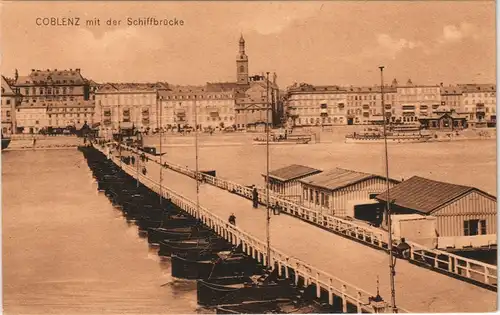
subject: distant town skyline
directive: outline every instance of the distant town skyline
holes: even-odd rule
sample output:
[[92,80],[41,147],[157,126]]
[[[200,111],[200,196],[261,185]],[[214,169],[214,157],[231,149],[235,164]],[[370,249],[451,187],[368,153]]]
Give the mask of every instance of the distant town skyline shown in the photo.
[[[20,75],[27,75],[33,69],[59,69],[80,68],[84,77],[100,82],[148,82],[161,81],[173,84],[203,84],[207,82],[236,81],[235,63],[240,35],[245,37],[250,74],[257,74],[267,71],[277,73],[280,88],[302,82],[319,85],[379,85],[379,65],[385,65],[385,78],[388,85],[395,77],[401,84],[410,79],[416,84],[496,83],[496,50],[495,1],[442,2],[246,2],[242,3],[226,2],[201,3],[197,2],[145,2],[96,3],[54,2],[2,3],[2,58],[1,71],[3,76],[12,77],[16,68]],[[38,26],[36,18],[61,18],[80,17],[80,23],[97,18],[103,22],[109,19],[122,20],[122,26]],[[183,26],[126,26],[127,17],[134,19],[147,18],[184,20]]]

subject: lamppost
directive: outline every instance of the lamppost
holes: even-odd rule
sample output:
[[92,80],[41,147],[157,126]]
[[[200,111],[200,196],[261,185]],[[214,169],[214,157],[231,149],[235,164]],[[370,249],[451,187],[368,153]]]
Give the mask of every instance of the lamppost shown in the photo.
[[391,296],[391,300],[392,312],[397,313],[396,301],[395,288],[395,263],[392,250],[393,243],[392,234],[392,225],[390,204],[391,204],[389,191],[390,187],[389,176],[389,166],[388,155],[386,127],[386,116],[384,98],[384,87],[383,74],[384,66],[380,66],[381,82],[381,88],[383,123],[384,146],[385,156],[385,162],[386,184],[386,218],[388,229],[388,240],[389,257],[390,261],[389,264],[390,278]]
[[267,267],[271,267],[271,259],[270,236],[270,196],[269,190],[270,182],[269,176],[270,170],[270,164],[269,145],[270,131],[269,112],[270,108],[269,97],[269,72],[266,72],[266,153],[267,157],[266,170],[266,221],[266,230],[267,252]]

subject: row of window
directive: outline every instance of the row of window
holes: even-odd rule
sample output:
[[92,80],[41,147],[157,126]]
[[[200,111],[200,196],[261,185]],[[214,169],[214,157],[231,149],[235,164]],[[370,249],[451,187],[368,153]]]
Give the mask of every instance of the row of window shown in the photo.
[[324,117],[320,118],[316,117],[318,118],[298,118],[297,121],[298,125],[305,124],[311,124],[330,123],[338,123],[343,124],[344,122],[344,117]]
[[323,192],[318,191],[313,189],[303,188],[303,199],[304,201],[308,201],[317,205],[321,205],[323,207],[329,208],[329,195],[328,195]]
[[[53,117],[51,116],[57,117],[55,118],[62,117],[80,117],[80,113],[76,113],[78,114],[49,114],[48,117],[51,118]],[[84,113],[86,114],[82,114],[84,118],[93,116],[95,114],[90,114]]]
[[208,94],[210,95],[176,95],[166,96],[165,99],[175,99],[173,100],[182,99],[229,99],[233,98],[233,94],[212,94],[214,95]]
[[[64,87],[60,88],[56,87],[40,87],[39,89],[38,87],[39,95],[49,94],[47,95],[58,94],[69,94],[67,93],[72,94],[74,90],[74,87]],[[37,88],[32,86],[31,91],[31,95],[37,95]],[[30,95],[30,88],[25,88],[24,91],[24,95]]]

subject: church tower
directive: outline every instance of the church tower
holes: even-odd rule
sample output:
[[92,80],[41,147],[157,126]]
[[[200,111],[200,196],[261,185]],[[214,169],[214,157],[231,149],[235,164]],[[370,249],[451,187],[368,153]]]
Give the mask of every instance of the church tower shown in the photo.
[[244,85],[248,84],[249,80],[248,67],[248,58],[246,54],[245,53],[245,39],[244,41],[242,34],[239,41],[239,53],[236,60],[237,72],[237,84],[241,84]]

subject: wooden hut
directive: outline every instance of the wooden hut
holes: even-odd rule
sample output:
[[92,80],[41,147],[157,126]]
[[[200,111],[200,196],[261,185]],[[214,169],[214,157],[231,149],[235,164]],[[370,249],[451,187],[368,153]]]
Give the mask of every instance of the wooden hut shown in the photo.
[[449,131],[461,130],[467,128],[467,120],[465,116],[459,114],[452,110],[447,111],[446,109],[438,110],[430,116],[418,118],[424,129],[432,130]]
[[[399,214],[415,213],[437,217],[437,226],[439,248],[456,247],[454,248],[488,246],[496,243],[497,219],[497,206],[496,197],[476,188],[442,182],[415,176],[389,189],[389,197],[392,203],[391,208],[392,213]],[[375,198],[385,203],[388,195],[384,192]]]
[[[373,199],[380,193],[386,190],[386,178],[381,176],[339,168],[331,170],[327,171],[299,180],[302,184],[302,204],[307,207],[321,211],[323,213],[343,217],[347,216],[348,201],[359,200]],[[390,179],[390,187],[399,181]]]
[[[295,164],[293,164],[288,166],[274,170],[269,172],[270,186],[270,190],[276,193],[282,194],[284,198],[300,203],[301,201],[301,184],[299,180],[312,175],[317,174],[322,172],[320,170],[306,166]],[[266,182],[266,174],[262,174],[265,180]]]

